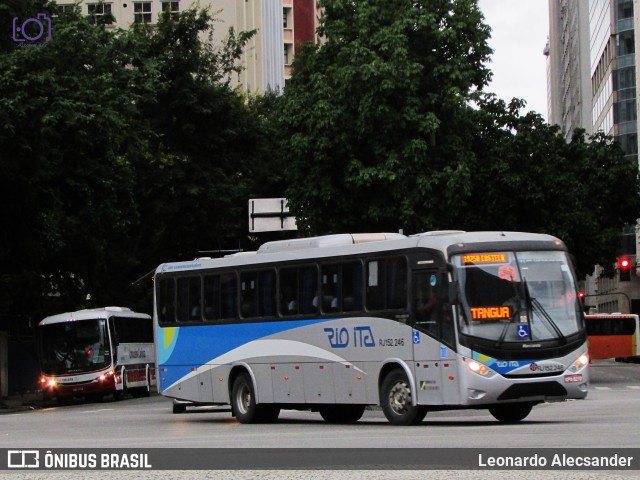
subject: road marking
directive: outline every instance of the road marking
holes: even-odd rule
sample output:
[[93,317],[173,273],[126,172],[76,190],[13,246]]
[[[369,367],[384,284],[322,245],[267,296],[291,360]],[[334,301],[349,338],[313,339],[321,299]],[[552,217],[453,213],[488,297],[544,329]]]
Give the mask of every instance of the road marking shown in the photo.
[[627,386],[627,388],[635,390],[640,390],[640,386]]
[[99,412],[110,411],[114,409],[97,409],[99,410],[82,411],[78,413],[97,413]]
[[597,390],[611,390],[611,388],[609,387],[601,387],[595,386],[597,387],[593,387]]

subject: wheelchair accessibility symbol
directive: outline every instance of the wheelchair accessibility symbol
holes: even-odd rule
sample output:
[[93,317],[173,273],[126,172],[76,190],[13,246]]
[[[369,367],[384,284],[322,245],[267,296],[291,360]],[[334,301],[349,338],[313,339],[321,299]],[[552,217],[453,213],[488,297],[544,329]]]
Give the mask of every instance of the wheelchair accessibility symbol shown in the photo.
[[527,325],[518,325],[517,332],[518,337],[522,339],[530,337],[529,336],[529,326]]

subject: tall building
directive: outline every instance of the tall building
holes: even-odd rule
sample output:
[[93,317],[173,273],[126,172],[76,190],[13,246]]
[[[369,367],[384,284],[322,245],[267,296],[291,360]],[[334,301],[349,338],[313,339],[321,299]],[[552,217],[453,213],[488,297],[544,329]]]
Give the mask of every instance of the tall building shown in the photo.
[[316,30],[318,26],[318,20],[321,16],[316,0],[282,0],[283,8],[284,44],[285,72],[285,79],[291,78],[291,65],[296,53],[297,48],[302,44],[310,42],[317,43]]
[[584,128],[588,133],[592,133],[591,105],[592,104],[589,50],[589,20],[587,3],[571,0],[549,0],[549,37],[544,52],[547,57],[547,73],[548,113],[549,123],[559,125],[568,142],[576,128]]
[[[136,23],[156,23],[163,12],[175,14],[192,7],[207,8],[214,14],[216,21],[213,41],[219,43],[223,41],[232,26],[236,32],[256,29],[256,35],[249,41],[240,60],[243,70],[236,78],[231,79],[233,84],[240,85],[249,93],[255,92],[278,91],[284,88],[285,78],[290,77],[292,63],[296,47],[301,43],[315,40],[315,30],[317,26],[318,11],[315,0],[107,0],[103,2],[96,0],[85,0],[79,4],[80,12],[93,17],[97,21],[99,17],[110,13],[116,19],[108,28],[127,28]],[[76,8],[73,0],[56,0],[60,9],[64,10]]]
[[559,125],[568,140],[576,127],[584,128],[588,133],[601,131],[614,136],[628,155],[638,158],[638,122],[636,92],[636,48],[635,29],[640,23],[638,0],[591,0],[587,2],[570,0],[549,0],[549,41],[545,50],[548,60],[548,94],[550,123]]
[[[549,40],[545,50],[548,68],[548,94],[550,123],[559,125],[566,138],[570,138],[573,130],[579,126],[589,132],[603,132],[613,136],[631,158],[638,159],[638,104],[636,96],[638,54],[640,54],[640,41],[635,34],[636,28],[640,28],[640,0],[549,0],[549,17],[550,27]],[[603,313],[616,311],[640,313],[640,270],[637,253],[640,242],[640,229],[638,225],[621,226],[620,256],[630,259],[632,274],[624,280],[616,263],[616,273],[613,278],[604,277],[602,268],[596,267],[594,274],[586,278],[587,305]]]

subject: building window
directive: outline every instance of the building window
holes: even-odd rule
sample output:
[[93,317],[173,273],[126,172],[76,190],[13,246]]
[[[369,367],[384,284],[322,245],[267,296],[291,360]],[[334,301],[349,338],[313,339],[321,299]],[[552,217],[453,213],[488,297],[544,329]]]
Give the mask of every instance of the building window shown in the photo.
[[134,23],[151,23],[151,2],[134,2]]
[[289,28],[289,21],[288,21],[290,9],[288,8],[283,8],[283,28]]
[[285,65],[289,65],[289,50],[288,45],[284,45],[284,61]]
[[[113,20],[111,14],[112,16],[111,4],[105,3],[97,3],[93,4],[88,4],[88,14],[90,18],[91,23],[98,24],[111,24]],[[108,20],[103,17],[110,17],[112,18]]]
[[60,14],[71,13],[75,12],[78,8],[75,4],[62,4],[58,5],[58,11]]
[[179,16],[179,1],[163,1],[161,4],[163,14],[168,14],[172,20],[176,21]]

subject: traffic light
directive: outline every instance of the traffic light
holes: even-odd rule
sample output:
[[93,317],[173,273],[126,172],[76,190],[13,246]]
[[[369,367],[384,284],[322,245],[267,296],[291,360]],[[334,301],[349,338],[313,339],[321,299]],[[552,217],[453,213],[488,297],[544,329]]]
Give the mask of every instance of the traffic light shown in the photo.
[[629,257],[620,257],[618,260],[619,277],[619,281],[630,281],[631,275],[631,261]]
[[584,310],[582,311],[586,311],[587,307],[586,306],[586,295],[584,291],[578,291],[578,299],[580,302],[581,308]]

